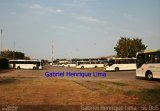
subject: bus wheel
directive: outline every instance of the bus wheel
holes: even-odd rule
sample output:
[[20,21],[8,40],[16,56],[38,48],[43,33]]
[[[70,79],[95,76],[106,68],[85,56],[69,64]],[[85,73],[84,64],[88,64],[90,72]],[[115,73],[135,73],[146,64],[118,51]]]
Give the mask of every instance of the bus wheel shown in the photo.
[[97,68],[97,66],[94,67]]
[[67,66],[70,67],[70,65]]
[[151,72],[149,71],[147,72],[146,73],[146,79],[151,80],[153,79],[153,76]]
[[84,67],[85,66],[81,66],[82,70]]
[[117,67],[116,66],[115,71],[119,71],[119,68]]
[[33,67],[33,69],[36,69],[36,67]]
[[20,69],[20,66],[18,66],[17,69]]

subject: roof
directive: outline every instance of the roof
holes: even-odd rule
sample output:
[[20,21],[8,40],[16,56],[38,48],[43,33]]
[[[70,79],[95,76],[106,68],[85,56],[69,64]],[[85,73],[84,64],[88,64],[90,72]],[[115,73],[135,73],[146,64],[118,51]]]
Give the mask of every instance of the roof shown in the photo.
[[41,61],[39,60],[25,60],[20,59],[16,60],[8,60],[11,61]]
[[155,49],[153,50],[148,50],[144,51],[144,53],[148,53],[155,52],[160,52],[160,50]]
[[137,59],[134,57],[132,58],[109,58],[112,59],[118,59],[116,60],[121,59]]
[[160,49],[154,49],[152,50],[147,50],[139,52],[137,52],[137,54],[150,53],[156,52],[160,52]]

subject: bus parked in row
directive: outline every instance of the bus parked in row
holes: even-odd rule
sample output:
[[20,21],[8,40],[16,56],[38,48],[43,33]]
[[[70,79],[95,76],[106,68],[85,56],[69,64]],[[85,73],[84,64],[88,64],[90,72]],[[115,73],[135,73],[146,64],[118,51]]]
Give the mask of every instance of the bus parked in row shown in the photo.
[[160,78],[160,50],[148,50],[150,51],[137,52],[136,56],[137,60],[136,65],[137,69],[136,67],[136,77],[143,77],[150,80],[153,78]]
[[73,62],[71,61],[66,64],[64,64],[64,67],[76,67],[76,62]]
[[23,69],[42,69],[42,62],[39,60],[9,60],[9,66],[10,68]]
[[91,68],[104,67],[107,63],[108,59],[104,58],[99,58],[101,59],[95,58],[87,58],[83,59],[75,59],[67,60],[67,62],[63,63],[61,63],[59,62],[51,66],[56,66],[69,67],[84,68]]
[[104,67],[107,62],[108,61],[77,61],[76,68],[93,68]]
[[112,71],[127,70],[136,70],[136,58],[112,58],[108,60],[108,64],[105,68],[106,71]]

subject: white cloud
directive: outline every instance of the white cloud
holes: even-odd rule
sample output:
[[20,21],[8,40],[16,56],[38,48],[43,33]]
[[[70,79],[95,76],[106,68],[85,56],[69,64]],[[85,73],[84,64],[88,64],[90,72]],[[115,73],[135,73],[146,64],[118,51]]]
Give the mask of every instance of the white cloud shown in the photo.
[[65,11],[61,9],[56,9],[48,7],[41,6],[40,4],[34,4],[30,6],[29,7],[29,8],[34,10],[34,9],[47,12],[52,13],[63,13]]
[[54,10],[58,13],[61,13],[65,11],[61,9],[60,9],[58,9]]
[[34,5],[30,6],[30,8],[35,9],[43,9],[41,8],[43,7],[38,4],[32,4]]
[[71,2],[67,2],[63,4],[65,6],[74,7],[78,8],[77,7],[81,8],[79,7],[83,8],[81,7],[88,5],[89,2],[93,2],[91,3],[98,1],[96,0],[74,0]]
[[85,22],[93,23],[97,23],[102,24],[100,23],[105,23],[105,21],[103,21],[91,16],[86,16],[73,14],[74,17]]
[[46,8],[46,12],[47,11],[51,13],[63,13],[65,11],[61,9],[58,9]]
[[96,21],[96,23],[101,22],[99,20],[93,17],[89,16],[79,16],[79,19],[86,21],[93,22],[95,23]]

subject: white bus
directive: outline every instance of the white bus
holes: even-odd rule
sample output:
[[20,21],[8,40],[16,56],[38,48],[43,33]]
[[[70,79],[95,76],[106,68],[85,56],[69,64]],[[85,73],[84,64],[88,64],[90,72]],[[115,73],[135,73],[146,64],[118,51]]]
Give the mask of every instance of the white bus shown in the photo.
[[68,62],[68,63],[63,66],[65,67],[76,67],[76,62],[73,62],[72,61]]
[[105,64],[104,61],[77,61],[76,68],[93,68],[104,67]]
[[11,68],[13,68],[22,69],[20,68],[25,69],[42,69],[42,62],[39,60],[9,60],[9,67]]
[[84,59],[72,59],[70,60],[69,60],[67,64],[64,65],[64,67],[76,67],[77,61],[82,61]]
[[137,52],[137,56],[136,54],[137,59],[136,66],[137,66],[136,71],[136,77],[145,77],[147,79],[151,80],[153,78],[160,78],[160,50],[148,50],[150,51]]
[[76,63],[67,63],[69,64],[65,64],[64,67],[76,67]]
[[112,71],[127,70],[136,70],[136,58],[113,58],[108,60],[108,64],[105,69],[107,71]]
[[53,66],[57,66],[64,67],[68,62],[68,60],[64,59],[58,59],[54,60],[51,64]]

